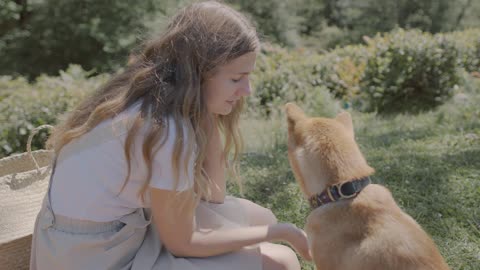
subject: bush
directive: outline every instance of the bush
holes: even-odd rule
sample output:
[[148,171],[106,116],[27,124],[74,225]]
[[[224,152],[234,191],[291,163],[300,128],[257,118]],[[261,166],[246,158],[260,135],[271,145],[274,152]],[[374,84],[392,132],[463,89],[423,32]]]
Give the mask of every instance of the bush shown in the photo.
[[457,65],[461,67],[470,72],[476,71],[480,71],[480,29],[468,29],[470,30],[452,32],[443,35],[449,42],[453,43],[457,51]]
[[257,58],[256,70],[253,75],[252,82],[254,90],[254,95],[248,99],[250,113],[262,116],[268,116],[272,113],[276,113],[281,111],[285,103],[291,101],[301,104],[303,108],[310,112],[325,116],[334,114],[337,110],[338,105],[329,92],[328,88],[324,85],[315,83],[315,75],[312,71],[315,62],[319,59],[319,55],[302,49],[288,50],[267,44],[263,46],[261,54]]
[[457,69],[465,69],[471,72],[480,70],[480,29],[474,29],[452,33],[432,35],[413,30],[407,31],[400,29],[382,36],[378,35],[374,39],[364,36],[365,45],[352,45],[333,50],[316,58],[307,60],[313,73],[313,84],[326,87],[335,97],[341,99],[346,107],[351,107],[363,111],[377,111],[383,113],[392,112],[421,111],[430,109],[442,103],[451,96],[452,88],[459,83]]
[[384,36],[377,36],[370,44],[374,51],[373,55],[368,59],[363,77],[360,83],[361,90],[368,103],[368,110],[373,110],[384,113],[407,111],[417,112],[427,110],[441,104],[451,96],[453,87],[460,81],[457,72],[457,51],[454,44],[442,35],[433,36],[416,30],[408,31],[398,30]]
[[370,54],[366,46],[347,46],[343,48],[334,50],[321,56],[314,64],[312,72],[314,77],[313,84],[316,85],[323,85],[336,97],[348,102],[354,99],[358,94],[360,90],[359,83],[364,73],[366,62]]
[[[106,75],[85,79],[90,74],[83,70],[78,66],[70,66],[65,72],[61,71],[58,77],[39,76],[34,84],[28,84],[26,80],[22,78],[12,79],[6,76],[0,77],[0,87],[2,91],[0,98],[0,138],[0,157],[6,156],[15,153],[26,151],[26,143],[31,130],[38,126],[45,124],[55,124],[60,116],[65,112],[72,109],[77,103],[91,91],[99,87],[101,83],[105,81]],[[44,149],[48,131],[44,129],[33,138],[32,145],[32,150],[39,149]]]

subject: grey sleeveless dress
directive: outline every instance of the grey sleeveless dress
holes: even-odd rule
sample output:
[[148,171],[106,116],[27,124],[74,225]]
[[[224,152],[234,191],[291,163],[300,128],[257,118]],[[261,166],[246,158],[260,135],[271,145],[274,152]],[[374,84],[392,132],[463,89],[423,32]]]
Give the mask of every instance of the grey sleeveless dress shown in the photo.
[[[163,246],[155,225],[151,221],[150,209],[140,208],[129,214],[117,220],[110,222],[96,222],[73,219],[53,213],[50,201],[51,176],[48,189],[41,209],[37,217],[33,234],[30,266],[30,270],[83,269],[94,270],[98,269],[145,270],[218,270],[222,269],[237,270],[251,269],[262,270],[262,260],[259,246],[246,247],[240,250],[222,255],[203,258],[191,258],[175,257]],[[248,217],[235,197],[227,197],[224,204],[213,204],[205,202],[201,202],[197,209],[195,218],[197,228],[209,228],[216,229],[249,226]]]

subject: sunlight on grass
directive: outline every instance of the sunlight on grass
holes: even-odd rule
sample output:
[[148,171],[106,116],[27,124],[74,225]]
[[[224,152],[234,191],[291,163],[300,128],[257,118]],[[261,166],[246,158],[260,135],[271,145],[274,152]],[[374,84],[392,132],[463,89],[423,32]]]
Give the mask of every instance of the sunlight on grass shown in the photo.
[[283,117],[277,116],[267,120],[263,119],[242,119],[240,126],[244,141],[245,153],[264,153],[270,151],[279,145],[285,143],[287,135],[286,130],[286,121]]

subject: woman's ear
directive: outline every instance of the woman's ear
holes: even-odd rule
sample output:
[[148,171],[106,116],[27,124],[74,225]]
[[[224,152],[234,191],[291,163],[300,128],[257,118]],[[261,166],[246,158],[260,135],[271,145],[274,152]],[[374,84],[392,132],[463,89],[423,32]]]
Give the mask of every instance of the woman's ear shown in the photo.
[[338,114],[335,119],[336,120],[346,127],[346,128],[351,134],[353,138],[354,135],[354,131],[352,119],[350,113],[349,113],[345,111]]

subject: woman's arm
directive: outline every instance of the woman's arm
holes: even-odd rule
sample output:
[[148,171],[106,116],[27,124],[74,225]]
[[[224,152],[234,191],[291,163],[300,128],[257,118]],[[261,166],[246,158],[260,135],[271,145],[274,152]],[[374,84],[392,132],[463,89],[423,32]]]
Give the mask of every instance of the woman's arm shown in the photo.
[[203,168],[208,176],[212,182],[211,189],[212,195],[209,202],[219,203],[223,203],[225,198],[226,192],[225,165],[225,157],[223,153],[223,148],[220,133],[216,123],[210,128],[208,128],[210,135],[207,142],[206,158],[203,164]]
[[180,200],[185,201],[191,200],[187,195],[182,193],[175,195],[173,191],[150,188],[151,201],[152,205],[152,214],[162,242],[170,252],[176,256],[185,257],[204,257],[218,255],[237,250],[245,246],[256,244],[261,242],[270,241],[281,240],[289,242],[303,257],[309,259],[308,247],[305,233],[300,229],[291,224],[282,223],[266,226],[256,226],[240,228],[219,230],[197,231],[194,230],[194,221],[192,213],[185,211],[176,211],[169,207],[168,197],[175,196]]

